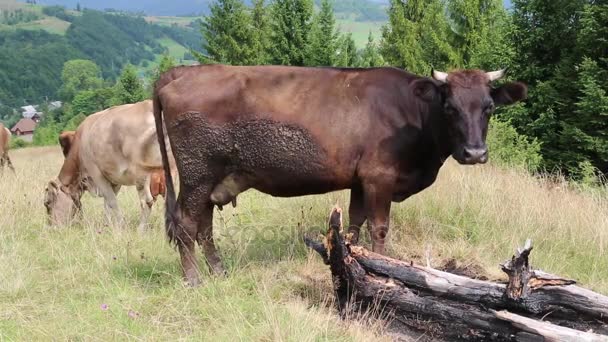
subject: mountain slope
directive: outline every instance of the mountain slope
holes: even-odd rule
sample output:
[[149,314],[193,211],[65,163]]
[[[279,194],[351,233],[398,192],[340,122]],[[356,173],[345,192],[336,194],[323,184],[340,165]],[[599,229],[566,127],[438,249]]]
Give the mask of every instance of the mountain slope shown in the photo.
[[37,2],[46,5],[61,5],[72,9],[76,8],[77,4],[84,8],[88,8],[102,10],[110,8],[115,9],[134,12],[145,12],[146,14],[167,16],[174,15],[186,15],[199,14],[207,11],[210,0],[175,0],[171,1],[161,0],[139,0],[135,1],[113,0],[41,0]]
[[183,26],[158,25],[149,23],[144,17],[124,14],[87,10],[80,12],[66,10],[60,7],[45,7],[37,5],[19,4],[12,0],[0,0],[0,10],[11,15],[0,17],[0,120],[13,111],[8,108],[16,108],[25,104],[37,104],[46,99],[54,99],[61,84],[61,73],[63,65],[67,60],[80,58],[92,60],[101,67],[103,77],[107,79],[115,79],[127,63],[139,66],[141,71],[153,69],[163,53],[169,53],[179,61],[188,58],[190,48],[199,49],[201,38],[198,28]]

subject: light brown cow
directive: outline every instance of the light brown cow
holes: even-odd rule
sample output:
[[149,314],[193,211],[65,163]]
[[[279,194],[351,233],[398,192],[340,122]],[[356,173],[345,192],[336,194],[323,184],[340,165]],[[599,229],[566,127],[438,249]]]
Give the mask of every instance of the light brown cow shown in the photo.
[[80,208],[80,198],[85,190],[104,198],[106,214],[111,222],[121,224],[123,220],[118,208],[116,196],[121,187],[135,185],[138,191],[142,211],[138,230],[143,231],[146,226],[152,204],[158,194],[164,194],[164,177],[152,109],[152,102],[148,101],[114,107],[87,117],[75,132],[63,132],[59,139],[65,158],[62,168],[56,180],[51,181],[47,187],[45,197],[45,203],[51,224],[66,224]]
[[14,168],[10,159],[9,154],[8,156],[9,145],[11,134],[10,130],[0,123],[0,172],[4,171],[3,170],[6,164],[13,172]]

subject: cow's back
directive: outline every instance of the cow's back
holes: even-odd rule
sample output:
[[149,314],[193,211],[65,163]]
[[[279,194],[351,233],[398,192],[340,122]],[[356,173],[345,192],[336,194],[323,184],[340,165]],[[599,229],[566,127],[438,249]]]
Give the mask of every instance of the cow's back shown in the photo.
[[399,111],[399,90],[390,83],[407,84],[411,75],[394,69],[346,70],[327,68],[201,66],[192,68],[192,73],[183,73],[157,91],[177,159],[182,158],[180,172],[186,182],[198,183],[204,174],[224,174],[235,168],[249,177],[253,187],[270,194],[288,196],[309,193],[319,193],[349,187],[356,177],[358,162],[366,154],[382,148],[381,143],[392,136],[396,127],[405,125],[405,119]]
[[144,174],[153,169],[157,169],[162,167],[156,134],[151,101],[147,100],[140,103],[117,106],[95,114],[87,118],[79,128],[80,140],[80,158],[84,169],[95,167],[101,171],[106,178],[116,184],[131,185]]

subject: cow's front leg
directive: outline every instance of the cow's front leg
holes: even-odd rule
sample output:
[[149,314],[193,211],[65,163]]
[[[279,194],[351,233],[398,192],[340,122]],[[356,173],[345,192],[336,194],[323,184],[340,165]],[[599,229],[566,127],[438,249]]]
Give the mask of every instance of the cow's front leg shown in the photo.
[[143,179],[139,180],[136,185],[136,190],[137,188],[140,203],[141,213],[138,231],[143,234],[147,228],[148,222],[149,217],[151,212],[151,208],[154,202],[150,189],[150,183],[151,179],[150,174]]
[[360,230],[366,219],[365,200],[362,185],[358,184],[353,186],[351,190],[350,202],[349,207],[349,223],[348,232],[352,234],[351,239],[351,243],[358,244],[360,232]]
[[377,253],[381,254],[385,254],[385,240],[388,234],[392,196],[392,186],[386,183],[369,183],[364,185],[365,206],[372,243],[372,250]]
[[123,227],[124,222],[121,214],[119,210],[116,194],[115,190],[119,190],[119,187],[115,189],[115,187],[106,180],[101,178],[97,178],[93,177],[93,181],[104,199],[104,204],[106,217],[110,224],[115,224],[119,226],[119,227]]

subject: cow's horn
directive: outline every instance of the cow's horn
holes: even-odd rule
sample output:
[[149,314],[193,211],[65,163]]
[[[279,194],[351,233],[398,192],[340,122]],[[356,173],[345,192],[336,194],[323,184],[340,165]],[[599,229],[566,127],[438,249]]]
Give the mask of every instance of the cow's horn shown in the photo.
[[436,80],[440,82],[445,83],[447,82],[448,74],[448,73],[443,72],[432,69],[432,77]]
[[505,69],[503,69],[499,70],[490,72],[486,72],[486,74],[490,82],[497,80],[501,78],[505,75]]

